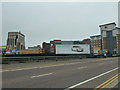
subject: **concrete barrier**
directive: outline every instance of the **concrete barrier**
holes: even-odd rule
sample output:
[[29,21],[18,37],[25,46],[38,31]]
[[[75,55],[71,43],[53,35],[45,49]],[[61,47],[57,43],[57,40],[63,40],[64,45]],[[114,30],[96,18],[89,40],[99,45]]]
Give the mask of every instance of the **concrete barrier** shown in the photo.
[[82,59],[87,57],[84,56],[34,56],[30,57],[1,57],[1,61],[2,59],[1,63],[4,64],[17,63],[21,63],[34,62],[40,62],[53,61],[67,60],[76,59]]

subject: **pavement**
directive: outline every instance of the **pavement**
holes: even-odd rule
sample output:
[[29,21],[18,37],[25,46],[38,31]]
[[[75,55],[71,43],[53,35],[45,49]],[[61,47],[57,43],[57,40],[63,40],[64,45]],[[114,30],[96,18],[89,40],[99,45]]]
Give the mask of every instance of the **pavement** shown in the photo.
[[28,63],[16,64],[4,64],[2,67],[2,76],[2,88],[50,88],[59,88],[63,90],[69,90],[74,88],[83,89],[83,88],[92,89],[96,90],[100,88],[110,88],[108,89],[114,88],[118,89],[119,87],[119,71],[118,73],[119,68],[120,68],[118,64],[119,60],[117,57],[113,57],[115,58],[100,58],[94,59],[96,58],[86,59],[81,59],[61,61],[45,62]]

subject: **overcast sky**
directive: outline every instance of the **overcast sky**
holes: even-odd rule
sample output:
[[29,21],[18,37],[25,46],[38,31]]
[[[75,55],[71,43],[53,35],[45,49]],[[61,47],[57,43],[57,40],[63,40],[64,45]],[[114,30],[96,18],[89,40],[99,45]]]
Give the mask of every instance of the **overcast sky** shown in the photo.
[[6,44],[7,34],[8,32],[21,31],[26,37],[26,47],[31,46],[38,45],[45,41],[47,42],[51,40],[57,39],[66,40],[81,40],[85,38],[89,38],[89,36],[94,35],[100,34],[100,32],[99,25],[107,23],[116,22],[117,25],[118,23],[118,3],[116,2],[44,2],[46,3],[40,2],[15,2],[7,3],[9,2],[4,2],[2,5],[2,40],[4,46]]

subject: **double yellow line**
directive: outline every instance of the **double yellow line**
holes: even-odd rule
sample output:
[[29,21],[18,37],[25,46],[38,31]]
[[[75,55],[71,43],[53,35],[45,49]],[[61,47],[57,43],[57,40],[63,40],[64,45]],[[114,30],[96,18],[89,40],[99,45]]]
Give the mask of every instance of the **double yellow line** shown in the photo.
[[106,87],[113,82],[120,77],[120,73],[117,74],[111,78],[99,85],[100,86],[94,87],[96,88],[92,90],[101,90],[101,89]]

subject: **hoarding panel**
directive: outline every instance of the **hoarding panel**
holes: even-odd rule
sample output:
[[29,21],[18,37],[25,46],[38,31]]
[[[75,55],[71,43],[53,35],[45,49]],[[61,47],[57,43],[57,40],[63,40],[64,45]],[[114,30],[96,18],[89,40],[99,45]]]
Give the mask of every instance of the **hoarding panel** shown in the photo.
[[56,45],[56,54],[90,54],[90,45],[88,44],[80,44],[82,45],[78,44],[80,45]]

